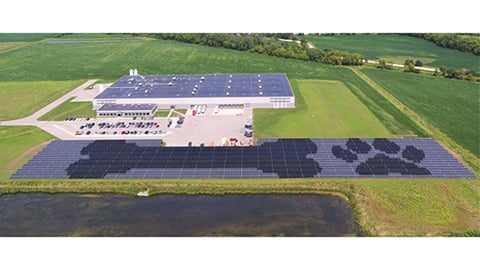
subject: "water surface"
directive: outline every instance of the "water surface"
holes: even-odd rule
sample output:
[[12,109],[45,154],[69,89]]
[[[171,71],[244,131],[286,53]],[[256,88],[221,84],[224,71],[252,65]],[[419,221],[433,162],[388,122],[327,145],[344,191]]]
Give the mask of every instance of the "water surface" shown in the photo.
[[237,195],[215,196],[160,195],[145,198],[108,194],[94,195],[27,193],[0,196],[0,236],[176,236],[337,236],[354,234],[355,230],[350,206],[343,200],[332,196],[302,195]]

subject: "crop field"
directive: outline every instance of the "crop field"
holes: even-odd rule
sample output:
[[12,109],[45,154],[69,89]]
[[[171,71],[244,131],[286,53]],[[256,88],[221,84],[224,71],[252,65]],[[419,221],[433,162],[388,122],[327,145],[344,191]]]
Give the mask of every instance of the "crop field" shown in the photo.
[[44,33],[0,33],[0,42],[30,42],[37,41],[52,37],[54,36],[54,34]]
[[71,102],[75,98],[70,98],[70,99],[61,104],[49,112],[39,118],[38,120],[43,121],[61,121],[68,117],[87,118],[92,118],[96,117],[96,113],[92,108],[92,102]]
[[[97,78],[103,81],[114,81],[134,67],[142,74],[229,73],[249,73],[272,72],[286,73],[296,94],[297,110],[278,110],[270,116],[268,110],[255,112],[255,125],[264,124],[256,128],[256,136],[269,137],[310,136],[395,137],[405,135],[425,136],[417,125],[352,71],[347,68],[256,54],[160,40],[94,43],[41,43],[0,53],[0,101],[9,100],[0,104],[0,120],[14,119],[29,115],[82,83],[87,79]],[[256,193],[303,194],[335,194],[347,199],[353,208],[354,216],[363,233],[375,235],[441,235],[469,230],[480,230],[480,184],[479,180],[457,179],[272,179],[219,180],[215,179],[179,180],[49,180],[10,180],[9,176],[41,149],[52,136],[35,127],[0,127],[0,194],[19,192],[68,192],[99,193],[112,192],[134,195],[141,190],[149,189],[150,194],[252,194]],[[462,136],[447,133],[448,126],[439,118],[450,118],[467,124],[458,125],[456,129],[465,129],[469,135],[468,144],[478,137],[478,84],[395,72],[361,69],[367,74],[402,101],[460,143]],[[408,38],[417,45],[406,51],[410,53],[418,51],[418,56],[436,60],[431,65],[454,58],[441,58],[439,52],[429,48],[430,43],[416,38]],[[67,102],[54,109],[58,111],[58,116],[45,115],[46,119],[62,119],[70,115],[60,115],[60,111],[67,114],[93,113],[90,106]],[[405,53],[387,48],[405,37],[394,36],[392,42],[375,45],[382,55],[400,56]],[[361,43],[352,41],[349,46],[359,48]],[[459,64],[470,62],[457,55]],[[363,122],[356,126],[348,126],[359,119]],[[24,42],[29,40],[15,40],[11,36],[9,41]],[[82,34],[73,38],[87,38]],[[97,35],[88,38],[105,38]],[[437,110],[445,109],[449,114]],[[451,68],[455,65],[443,64]],[[423,112],[420,106],[426,106]]]
[[480,56],[440,47],[431,42],[419,38],[390,34],[392,35],[347,35],[325,36],[305,36],[305,38],[317,47],[321,49],[327,48],[360,53],[369,59],[377,59],[382,58],[392,60],[396,63],[403,63],[405,59],[421,60],[425,65],[438,67],[443,66],[456,69],[465,68],[480,71]]
[[337,81],[295,80],[290,82],[295,90],[296,104],[296,109],[254,109],[254,114],[255,136],[258,138],[308,138],[363,137],[391,137],[392,135],[375,116],[343,83]]
[[362,69],[363,72],[373,79],[403,103],[408,106],[430,122],[452,139],[478,157],[480,156],[480,84],[471,82],[448,80],[439,78],[394,72],[383,71],[375,69]]
[[1,151],[0,160],[0,180],[7,180],[11,174],[15,172],[19,168],[36,153],[42,149],[41,144],[54,138],[51,135],[36,127],[28,127],[0,127],[0,147]]
[[[331,66],[310,62],[266,56],[253,53],[236,51],[161,40],[135,41],[111,43],[79,43],[57,44],[39,44],[9,52],[0,55],[0,81],[41,80],[71,80],[97,78],[106,81],[113,81],[126,74],[130,68],[137,68],[141,74],[176,74],[221,73],[254,73],[271,72],[286,73],[289,79],[306,79],[335,80],[343,82],[375,115],[390,132],[395,135],[414,134],[422,136],[422,131],[408,118],[350,70],[342,67]],[[33,57],[37,61],[30,61]]]
[[23,42],[0,42],[0,53],[2,53],[7,51],[21,46],[27,43]]
[[25,117],[30,115],[67,93],[85,81],[38,81],[16,82],[0,82],[0,99],[2,103],[0,107],[0,120],[11,120]]
[[141,39],[145,39],[145,37],[144,37],[129,35],[121,33],[73,33],[65,35],[64,35],[58,38],[61,39],[72,39],[85,40],[83,39],[92,40],[98,39],[105,40],[110,39],[114,40],[118,40]]

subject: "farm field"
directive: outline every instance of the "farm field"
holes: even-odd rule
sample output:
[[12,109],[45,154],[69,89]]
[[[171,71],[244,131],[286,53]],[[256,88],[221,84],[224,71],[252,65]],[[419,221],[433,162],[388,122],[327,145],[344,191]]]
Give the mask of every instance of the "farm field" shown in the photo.
[[[153,40],[103,43],[38,44],[0,54],[0,99],[14,101],[2,103],[0,107],[0,121],[5,117],[16,118],[20,115],[28,115],[41,107],[36,105],[35,96],[31,95],[43,83],[51,83],[45,98],[52,96],[54,92],[69,91],[87,79],[96,78],[105,81],[113,81],[126,74],[130,68],[137,68],[141,74],[230,73],[282,72],[287,74],[296,93],[299,110],[295,112],[281,111],[300,117],[305,125],[323,125],[324,129],[310,134],[312,129],[302,128],[297,135],[305,137],[329,132],[357,137],[413,135],[426,136],[413,122],[349,69],[346,68],[222,49],[205,47],[171,41]],[[476,179],[274,179],[220,180],[216,179],[180,180],[47,180],[10,180],[9,176],[37,152],[52,136],[38,129],[31,127],[0,127],[0,148],[4,154],[0,155],[0,194],[20,192],[45,192],[120,193],[134,196],[138,191],[148,189],[151,195],[160,194],[251,194],[258,193],[305,194],[334,194],[347,199],[354,209],[354,217],[360,225],[362,233],[368,235],[441,235],[469,230],[480,231],[480,182]],[[438,78],[394,72],[387,72],[397,74],[403,78],[379,74],[375,80],[389,91],[402,91],[403,96],[411,96],[413,92],[432,84],[439,88],[444,84],[459,88],[466,83]],[[352,130],[346,129],[345,123],[353,121],[348,111],[327,110],[329,105],[333,108],[343,108],[348,105],[336,99],[337,95],[349,101],[369,127],[375,123],[373,130],[358,125]],[[338,113],[341,125],[333,127],[333,122],[322,123],[312,122],[308,116],[312,110],[316,113]],[[284,132],[273,123],[265,122],[268,129],[256,128],[256,132],[269,132],[276,134]],[[64,103],[62,110],[83,111],[78,105]],[[327,86],[337,92],[332,96],[317,90]],[[383,80],[391,80],[407,86],[393,86],[394,90]],[[319,100],[323,106],[312,107],[311,100]],[[463,97],[454,101],[462,103],[459,107],[466,107]],[[439,94],[431,90],[430,99]],[[268,120],[265,115],[254,122]],[[287,114],[280,122],[292,119]],[[18,100],[14,100],[18,92],[22,93]],[[440,80],[432,83],[426,79]],[[478,110],[475,115],[478,123]],[[466,103],[472,105],[471,100]]]
[[0,42],[0,53],[2,53],[7,51],[21,46],[27,43],[23,42]]
[[448,80],[440,78],[395,72],[383,71],[375,69],[362,69],[362,71],[403,103],[425,118],[452,139],[478,157],[480,156],[480,128],[479,124],[480,110],[480,85],[476,83],[461,81]]
[[440,47],[431,42],[418,38],[393,34],[385,35],[346,35],[324,36],[310,35],[303,37],[322,50],[326,48],[360,53],[369,59],[377,59],[381,58],[395,61],[393,62],[403,64],[404,60],[408,58],[413,60],[418,59],[422,61],[425,65],[438,67],[443,66],[456,69],[465,68],[480,71],[480,56],[445,48]]
[[92,108],[92,102],[71,102],[75,98],[70,98],[70,99],[61,104],[49,112],[39,118],[38,120],[43,121],[61,121],[68,117],[87,118],[92,118],[96,117],[96,113]]
[[[286,73],[289,79],[306,79],[335,80],[343,82],[375,115],[390,132],[395,135],[413,134],[423,136],[422,131],[407,117],[350,70],[342,67],[330,66],[311,62],[273,57],[246,52],[215,48],[162,40],[136,41],[109,43],[38,44],[6,53],[0,55],[0,81],[43,80],[72,80],[97,78],[103,81],[113,81],[126,74],[130,68],[137,68],[141,74],[243,73],[250,73],[275,72]],[[33,56],[37,61],[29,61]]]
[[75,80],[70,81],[35,81],[19,82],[0,82],[0,100],[4,101],[0,107],[0,121],[7,120],[11,120],[25,117],[30,115],[62,96],[73,89],[85,81]]
[[348,89],[343,83],[336,81],[298,80],[290,81],[295,92],[296,102],[296,109],[254,109],[255,138],[321,138],[329,137],[333,138],[338,137],[391,137],[392,135],[366,106],[353,94]]
[[106,40],[110,40],[110,39],[115,40],[119,40],[140,39],[145,39],[145,37],[144,37],[129,35],[121,33],[70,33],[57,38],[62,40],[65,39],[73,39],[84,40],[82,39],[93,40],[97,39]]
[[0,42],[30,42],[39,41],[44,39],[53,37],[54,35],[55,34],[43,33],[0,33]]
[[2,153],[0,156],[0,181],[6,181],[12,173],[13,173],[31,158],[36,153],[42,149],[41,144],[54,138],[51,135],[40,129],[35,127],[30,127],[24,126],[22,127],[0,127],[0,148]]

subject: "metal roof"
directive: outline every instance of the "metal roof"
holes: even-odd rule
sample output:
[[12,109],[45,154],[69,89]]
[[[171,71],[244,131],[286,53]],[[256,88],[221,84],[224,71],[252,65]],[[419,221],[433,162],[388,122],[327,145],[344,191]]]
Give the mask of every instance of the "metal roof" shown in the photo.
[[155,104],[104,104],[103,106],[98,109],[98,111],[102,112],[103,111],[153,111],[158,106]]
[[224,97],[280,97],[284,96],[293,97],[293,93],[287,78],[285,74],[262,73],[260,74],[210,74],[178,75],[174,74],[170,75],[149,75],[123,76],[111,86],[97,96],[95,99],[143,98],[167,98]]

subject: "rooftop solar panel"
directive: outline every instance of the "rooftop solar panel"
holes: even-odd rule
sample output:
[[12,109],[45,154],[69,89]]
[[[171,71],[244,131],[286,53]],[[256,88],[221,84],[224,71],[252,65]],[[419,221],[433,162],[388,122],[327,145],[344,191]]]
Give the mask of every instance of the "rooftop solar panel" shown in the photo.
[[152,110],[156,109],[157,105],[155,104],[104,104],[97,110],[102,112],[115,111],[152,111]]
[[129,98],[133,99],[158,98],[183,98],[206,97],[259,97],[261,96],[274,97],[282,96],[293,97],[293,92],[285,74],[264,74],[215,74],[193,75],[166,75],[124,76],[117,81],[107,89],[98,95],[95,99]]
[[53,141],[37,155],[14,174],[11,178],[301,178],[324,177],[401,177],[475,178],[475,176],[433,139],[369,139],[351,138],[349,139],[279,139],[259,140],[259,146],[243,147],[160,147],[162,140],[141,140]]

